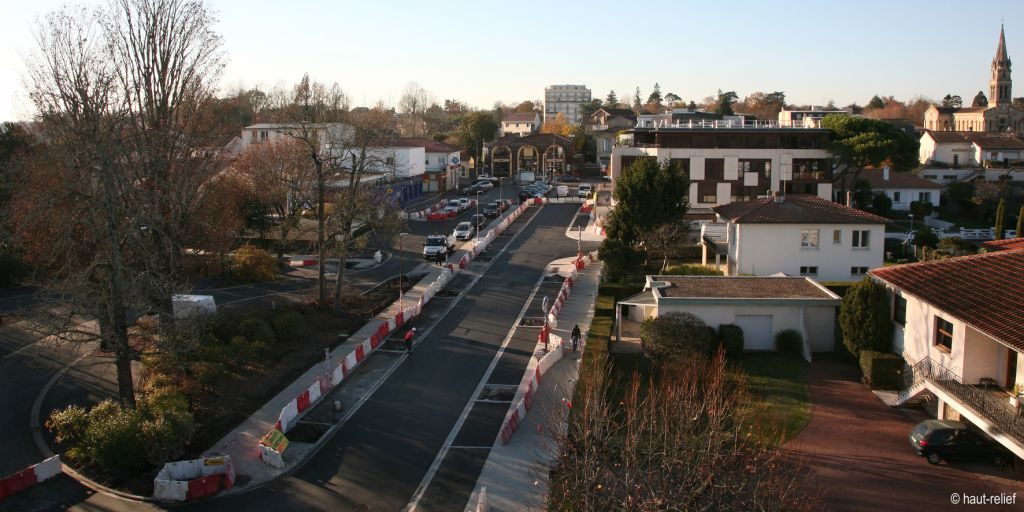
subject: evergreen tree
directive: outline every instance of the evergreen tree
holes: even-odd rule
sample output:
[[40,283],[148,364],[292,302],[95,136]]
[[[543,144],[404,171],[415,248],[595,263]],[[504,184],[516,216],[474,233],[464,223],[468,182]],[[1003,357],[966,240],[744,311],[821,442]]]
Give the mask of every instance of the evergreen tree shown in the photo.
[[635,112],[639,113],[642,107],[641,98],[640,88],[636,87],[634,96],[633,98],[632,107]]
[[660,90],[660,85],[656,82],[653,87],[653,91],[648,98],[647,103],[662,104],[662,96]]
[[1015,238],[1024,238],[1024,233],[1022,233],[1022,227],[1024,227],[1024,205],[1022,205],[1018,215],[1016,226],[1016,231]]
[[877,95],[876,95],[871,98],[866,107],[868,109],[879,109],[884,108],[885,105],[882,99]]
[[605,100],[605,106],[610,107],[614,107],[618,105],[618,101],[617,96],[614,90],[610,90]]
[[1005,211],[1005,198],[1001,198],[997,207],[995,221],[995,240],[1003,240],[1003,234]]
[[679,221],[688,209],[686,198],[689,186],[688,177],[677,165],[666,163],[659,165],[656,159],[652,157],[639,159],[626,169],[616,181],[614,193],[617,203],[615,209],[608,216],[607,233],[609,238],[616,238],[631,246],[642,239],[645,234],[653,232],[661,224]]
[[988,107],[988,101],[983,91],[978,91],[977,95],[974,98],[972,102],[972,107]]
[[850,353],[858,360],[862,351],[867,350],[886,352],[891,351],[893,326],[890,316],[889,292],[885,286],[869,278],[865,278],[848,290],[842,301],[839,318],[844,344]]

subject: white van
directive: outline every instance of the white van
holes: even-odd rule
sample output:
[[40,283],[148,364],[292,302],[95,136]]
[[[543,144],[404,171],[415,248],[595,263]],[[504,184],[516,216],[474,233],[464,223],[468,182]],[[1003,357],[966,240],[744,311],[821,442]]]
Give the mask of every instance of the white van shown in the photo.
[[569,189],[568,186],[564,185],[560,185],[556,187],[556,196],[560,198],[563,197],[568,197],[569,193]]
[[581,198],[585,198],[589,197],[592,193],[592,186],[588,184],[579,184],[577,195]]

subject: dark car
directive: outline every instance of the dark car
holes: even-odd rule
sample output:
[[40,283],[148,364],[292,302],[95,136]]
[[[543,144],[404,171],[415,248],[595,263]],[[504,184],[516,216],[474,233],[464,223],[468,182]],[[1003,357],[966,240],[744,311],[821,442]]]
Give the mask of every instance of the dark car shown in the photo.
[[478,184],[473,184],[462,189],[462,193],[466,195],[472,195],[478,192],[484,192],[483,187]]
[[972,430],[963,421],[930,419],[918,424],[909,435],[910,442],[916,453],[924,457],[932,464],[937,464],[942,460],[986,460],[994,462],[998,466],[1003,466],[1012,459],[1012,454],[1006,449],[989,438]]
[[564,175],[559,175],[556,179],[556,181],[564,183],[571,182],[578,182],[579,178],[573,175],[569,175],[568,174]]
[[501,212],[501,201],[493,201],[485,206],[482,210],[483,215],[490,217],[498,217]]
[[470,218],[470,222],[474,224],[478,230],[479,229],[485,227],[489,222],[488,218],[483,214],[475,214]]

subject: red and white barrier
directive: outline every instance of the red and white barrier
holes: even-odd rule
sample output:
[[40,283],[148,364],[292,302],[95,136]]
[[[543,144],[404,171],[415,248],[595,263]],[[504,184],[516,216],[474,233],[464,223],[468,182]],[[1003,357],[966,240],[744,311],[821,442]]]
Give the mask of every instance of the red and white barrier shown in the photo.
[[12,475],[0,479],[0,501],[14,494],[39,483],[54,477],[62,472],[62,465],[59,456],[54,456],[27,468]]
[[435,220],[429,217],[437,213],[444,208],[447,203],[447,201],[442,200],[423,209],[408,214],[408,218],[411,220]]
[[216,494],[222,490],[231,489],[234,485],[236,476],[230,456],[221,456],[194,460],[173,462],[165,464],[154,480],[154,498],[161,501],[179,502],[189,501]]

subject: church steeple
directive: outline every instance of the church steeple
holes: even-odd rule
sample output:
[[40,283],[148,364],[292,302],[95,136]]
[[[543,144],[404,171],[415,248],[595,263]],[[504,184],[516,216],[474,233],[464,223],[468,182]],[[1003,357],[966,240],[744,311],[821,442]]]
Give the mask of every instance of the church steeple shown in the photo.
[[1006,49],[1004,31],[1001,24],[998,46],[992,62],[992,75],[990,81],[990,106],[998,106],[1004,104],[1011,104],[1012,100],[1011,62]]

